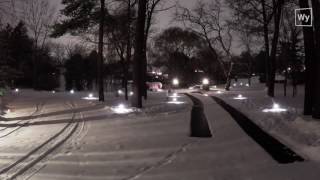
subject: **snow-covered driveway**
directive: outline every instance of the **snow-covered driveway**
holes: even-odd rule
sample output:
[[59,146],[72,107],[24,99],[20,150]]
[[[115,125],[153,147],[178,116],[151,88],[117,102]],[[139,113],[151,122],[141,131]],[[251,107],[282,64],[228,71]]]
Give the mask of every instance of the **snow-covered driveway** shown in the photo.
[[141,112],[119,115],[111,112],[109,105],[117,103],[119,99],[110,99],[104,104],[81,100],[77,95],[71,97],[65,94],[50,95],[45,93],[29,96],[20,96],[14,103],[20,115],[15,114],[0,123],[4,131],[20,128],[0,139],[0,151],[1,179],[8,179],[12,178],[38,180],[187,180],[237,180],[241,179],[252,180],[268,179],[283,180],[320,179],[319,165],[309,161],[287,164],[279,164],[268,154],[239,127],[229,114],[209,97],[193,94],[203,102],[213,138],[189,138],[191,101],[185,97],[180,97],[185,104],[166,104],[165,94],[151,95],[147,108]]

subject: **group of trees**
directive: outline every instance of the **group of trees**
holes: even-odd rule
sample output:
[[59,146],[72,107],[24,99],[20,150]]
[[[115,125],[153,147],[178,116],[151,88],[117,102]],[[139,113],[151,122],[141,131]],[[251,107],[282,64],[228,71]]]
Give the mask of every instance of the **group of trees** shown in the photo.
[[204,39],[192,30],[185,29],[178,27],[172,27],[165,30],[161,33],[154,37],[153,41],[153,45],[149,54],[149,58],[154,66],[161,68],[165,73],[170,75],[169,79],[171,78],[178,77],[181,81],[181,85],[186,85],[194,83],[199,83],[199,78],[203,78],[205,75],[209,77],[214,81],[219,83],[224,81],[223,72],[219,66],[219,58],[217,54],[213,55],[207,47]]
[[69,33],[83,37],[88,43],[92,43],[98,46],[98,55],[99,59],[97,68],[99,91],[99,97],[100,101],[104,101],[103,92],[103,82],[105,65],[108,57],[112,54],[116,54],[118,59],[121,63],[123,74],[123,79],[126,92],[126,99],[128,99],[127,91],[127,84],[130,65],[132,65],[134,70],[133,74],[135,95],[133,99],[132,104],[137,107],[142,107],[142,97],[147,97],[146,88],[147,54],[146,56],[148,38],[152,29],[153,19],[154,13],[162,10],[156,8],[161,5],[161,0],[117,0],[110,3],[106,0],[90,0],[86,1],[78,0],[65,0],[61,2],[65,7],[60,13],[66,17],[53,25],[52,37],[59,37]]
[[37,66],[41,68],[39,70],[37,73],[37,80],[39,83],[36,89],[42,89],[49,90],[53,89],[58,86],[57,76],[58,74],[57,64],[55,60],[51,55],[48,47],[44,47],[40,48],[34,45],[33,39],[29,36],[27,32],[27,28],[24,22],[19,22],[16,26],[12,27],[10,24],[4,25],[0,25],[0,80],[13,87],[15,86],[26,87],[33,87],[33,72],[34,68],[32,59],[33,59],[34,54],[37,54]]

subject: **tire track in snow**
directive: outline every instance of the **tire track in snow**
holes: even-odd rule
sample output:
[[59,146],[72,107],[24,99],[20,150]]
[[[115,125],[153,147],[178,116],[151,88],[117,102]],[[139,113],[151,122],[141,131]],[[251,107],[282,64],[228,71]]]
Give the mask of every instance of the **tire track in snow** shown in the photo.
[[[35,148],[27,154],[19,159],[8,166],[0,170],[0,177],[9,180],[17,178],[17,177],[22,175],[40,162],[44,160],[57,149],[61,146],[74,135],[79,126],[80,122],[78,122],[74,123],[77,112],[73,112],[72,116],[69,122],[58,132],[52,136],[47,140],[39,146]],[[71,103],[71,107],[73,110],[75,105]],[[37,172],[39,169],[34,170]],[[35,173],[30,173],[33,174]]]
[[[24,126],[17,126],[22,122],[26,120],[19,120],[18,122],[11,124],[9,124],[16,128],[12,129],[9,128],[13,128],[9,126],[4,128],[0,129],[0,132],[4,132],[4,134],[2,135],[0,135],[0,139],[6,137],[22,128]],[[28,116],[27,117],[31,119],[26,122],[24,123],[28,123],[33,120],[37,119],[40,114],[44,108],[45,102],[40,102],[42,103],[37,103],[36,106],[35,111]],[[6,132],[6,130],[7,130],[10,129],[9,132]],[[37,116],[35,117],[33,119],[33,116]]]

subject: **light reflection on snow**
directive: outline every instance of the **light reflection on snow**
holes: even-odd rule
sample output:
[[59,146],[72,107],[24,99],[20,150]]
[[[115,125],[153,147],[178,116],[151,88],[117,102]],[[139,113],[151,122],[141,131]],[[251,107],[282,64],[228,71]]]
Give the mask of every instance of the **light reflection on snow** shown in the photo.
[[272,107],[273,108],[265,109],[264,108],[263,112],[270,112],[274,113],[285,112],[287,111],[287,109],[281,108],[279,104],[275,103],[274,103]]
[[175,98],[182,97],[180,96],[176,93],[174,93],[170,96],[168,97],[173,98]]
[[243,96],[244,95],[239,94],[239,95],[233,98],[233,99],[240,100],[244,100],[248,98]]
[[85,97],[81,99],[88,100],[97,100],[100,98],[96,97],[93,97],[95,96],[91,93],[86,97]]
[[184,104],[185,102],[180,101],[176,100],[176,101],[173,100],[171,101],[166,102],[169,104]]
[[118,106],[114,107],[111,108],[111,110],[117,114],[126,114],[134,112],[134,109],[133,108],[129,108],[127,107],[123,104],[119,104]]

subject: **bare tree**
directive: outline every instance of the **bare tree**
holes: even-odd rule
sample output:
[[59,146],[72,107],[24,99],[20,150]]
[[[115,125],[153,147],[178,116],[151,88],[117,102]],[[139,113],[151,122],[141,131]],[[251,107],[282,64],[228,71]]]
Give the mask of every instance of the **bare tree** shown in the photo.
[[[222,3],[218,0],[213,0],[208,3],[202,1],[198,1],[196,7],[191,10],[182,6],[178,6],[175,16],[175,20],[184,24],[184,26],[189,28],[194,31],[203,38],[206,42],[208,47],[214,56],[218,56],[215,49],[215,44],[219,44],[219,48],[224,52],[225,57],[225,61],[220,59],[219,63],[226,79],[227,79],[226,88],[228,91],[230,87],[230,78],[233,65],[231,61],[231,48],[233,40],[231,28],[226,19],[222,19],[221,17],[223,13],[222,7]],[[227,68],[224,63],[228,63],[229,65]]]
[[16,20],[15,4],[16,4],[14,0],[1,0],[0,3],[0,25],[2,21],[6,20],[8,22]]
[[145,32],[146,12],[147,0],[139,0],[138,7],[138,15],[136,28],[135,43],[134,64],[133,68],[134,68],[133,76],[134,86],[134,95],[132,100],[132,104],[133,106],[138,108],[142,108],[142,102],[143,84],[142,75],[141,71],[143,71],[143,64],[142,60],[145,56],[144,53],[144,38]]
[[[29,0],[27,1],[21,1],[21,18],[26,24],[34,42],[34,47],[36,50],[36,47],[42,49],[45,47],[51,27],[54,23],[56,19],[55,14],[56,16],[56,7],[50,4],[49,1],[45,0]],[[33,56],[33,88],[37,88],[37,77],[38,79],[37,73],[38,69],[37,68],[37,54],[34,53]]]

